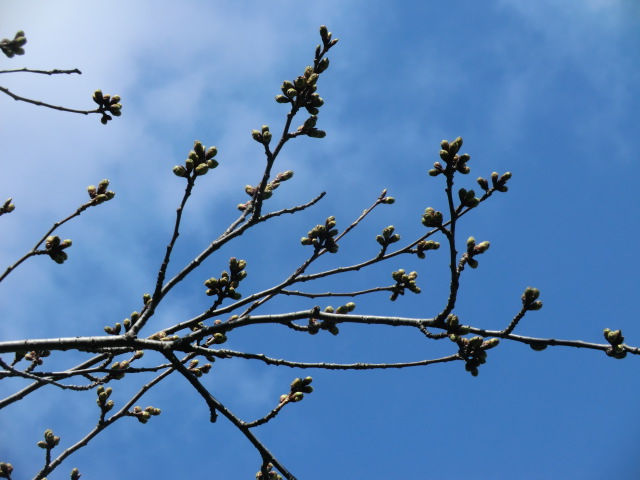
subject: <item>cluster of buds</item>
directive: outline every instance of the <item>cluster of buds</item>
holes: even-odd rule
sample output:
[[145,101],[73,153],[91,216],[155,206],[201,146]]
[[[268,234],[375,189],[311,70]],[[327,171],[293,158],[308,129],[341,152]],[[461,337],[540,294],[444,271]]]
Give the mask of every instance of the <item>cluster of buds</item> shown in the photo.
[[440,243],[430,240],[423,240],[418,243],[415,250],[411,250],[421,259],[425,258],[425,252],[429,250],[436,250],[440,248]]
[[307,66],[303,74],[292,81],[285,80],[281,86],[282,94],[275,97],[276,102],[284,104],[289,103],[293,104],[295,108],[304,108],[312,115],[318,115],[320,107],[324,104],[324,101],[317,92],[317,82],[320,74],[329,67],[329,58],[322,58],[315,67]]
[[119,103],[121,99],[119,95],[110,96],[109,94],[103,94],[101,90],[96,90],[92,97],[94,101],[99,107],[97,111],[102,113],[101,123],[106,125],[112,119],[112,115],[117,117],[121,115],[122,105]]
[[449,338],[459,346],[459,355],[465,359],[465,370],[469,372],[474,376],[478,376],[478,367],[486,362],[487,355],[486,351],[493,348],[499,344],[499,338],[492,338],[486,341],[482,336],[477,336],[470,338],[465,338],[455,334],[450,334]]
[[537,300],[541,292],[536,288],[531,287],[527,287],[524,292],[521,298],[522,298],[523,307],[527,310],[535,311],[541,309],[543,305],[542,301]]
[[290,390],[290,394],[284,394],[280,396],[280,404],[292,402],[297,402],[301,401],[304,397],[305,393],[309,394],[313,392],[313,388],[310,384],[312,383],[313,378],[309,376],[303,379],[297,378],[291,383]]
[[240,300],[241,294],[236,291],[240,282],[248,275],[244,269],[246,265],[246,260],[238,260],[233,256],[229,261],[230,272],[223,271],[219,279],[214,278],[210,278],[203,283],[207,287],[206,296],[212,296],[217,295],[219,300],[226,298],[230,298],[234,300]]
[[317,115],[311,115],[303,124],[296,129],[302,135],[306,135],[313,138],[323,138],[326,136],[326,132],[322,130],[315,128],[317,121]]
[[385,249],[391,244],[398,242],[401,238],[399,234],[394,233],[395,227],[393,226],[388,226],[382,230],[382,235],[376,235],[376,241]]
[[11,475],[13,471],[13,467],[11,463],[0,462],[0,478],[2,478],[11,479]]
[[260,471],[256,473],[256,480],[282,480],[282,476],[277,473],[277,472],[273,470],[273,465],[270,463],[266,465],[266,476]]
[[46,237],[45,246],[46,252],[50,257],[54,261],[59,264],[63,263],[67,260],[68,256],[64,250],[72,245],[72,241],[69,239],[65,239],[63,242],[57,235]]
[[[33,363],[29,369],[35,368],[33,367],[42,365],[44,361],[42,359],[47,357],[50,355],[50,351],[46,350],[41,351],[31,351],[25,354],[22,358]],[[16,352],[16,359],[18,359],[19,352]]]
[[[215,345],[224,344],[227,340],[227,335],[223,332],[216,332],[207,339],[206,344],[208,346],[213,344]],[[217,319],[213,322],[214,326],[222,325],[222,320]],[[212,356],[207,358],[209,361],[214,362],[215,358]],[[237,316],[232,316],[230,320],[237,318]]]
[[60,438],[54,435],[51,429],[47,429],[44,433],[44,441],[38,441],[37,446],[43,449],[50,450],[59,444]]
[[437,176],[443,173],[451,176],[456,171],[463,174],[467,174],[470,172],[470,168],[466,165],[470,158],[469,154],[457,155],[462,145],[463,141],[461,137],[458,137],[451,142],[446,140],[442,140],[440,145],[441,149],[439,153],[441,159],[445,162],[446,166],[444,166],[439,162],[435,162],[432,169],[428,172],[430,176]]
[[131,313],[131,318],[125,318],[122,324],[118,322],[113,327],[109,326],[105,326],[104,329],[105,332],[110,335],[119,335],[122,330],[123,325],[125,332],[128,332],[132,325],[138,320],[140,316],[139,312],[135,311]]
[[450,335],[452,334],[459,335],[464,335],[469,333],[469,327],[460,325],[458,316],[454,314],[449,314],[445,320],[445,327]]
[[91,204],[93,205],[97,205],[110,200],[114,198],[115,192],[107,190],[109,185],[109,180],[105,179],[99,182],[98,187],[91,185],[87,187],[87,191],[89,196],[92,201]]
[[334,238],[338,233],[338,230],[334,228],[336,225],[336,221],[334,216],[330,216],[326,220],[324,225],[318,225],[308,232],[308,237],[301,237],[301,245],[313,245],[316,252],[320,251],[321,249],[325,249],[331,253],[337,253],[339,247]]
[[129,414],[127,415],[136,417],[139,422],[144,424],[148,422],[151,416],[156,416],[161,414],[161,409],[150,406],[147,407],[143,410],[141,407],[137,406],[127,413]]
[[201,377],[204,374],[208,373],[213,366],[209,363],[199,366],[199,359],[192,359],[188,368],[189,371],[197,377]]
[[475,193],[474,190],[467,190],[461,187],[458,192],[460,203],[460,207],[474,208],[480,203],[480,199],[475,197]]
[[507,181],[512,177],[512,172],[507,172],[500,176],[497,172],[493,172],[491,176],[492,186],[490,190],[488,180],[482,177],[478,177],[476,181],[482,189],[486,192],[492,191],[507,192],[508,188],[506,185]]
[[[293,177],[294,173],[292,170],[290,170],[283,172],[279,173],[275,176],[273,180],[268,183],[265,188],[261,195],[261,199],[264,200],[269,199],[273,195],[273,191],[279,187],[281,183],[290,179]],[[256,187],[249,185],[245,185],[245,192],[253,199],[246,203],[238,205],[238,209],[242,211],[246,210],[250,206],[252,201],[260,187]]]
[[[108,377],[111,379],[120,380],[125,376],[125,371],[129,369],[132,360],[123,360],[121,361],[115,362],[111,365],[110,370]],[[135,354],[134,359],[135,361]]]
[[[322,41],[322,47],[318,45],[315,52],[314,65],[306,67],[303,75],[298,76],[292,81],[284,81],[281,87],[282,94],[275,96],[276,102],[284,104],[291,103],[295,109],[304,108],[313,116],[317,115],[324,102],[317,92],[317,84],[320,74],[327,70],[329,63],[329,59],[323,56],[338,42],[338,39],[332,39],[332,35],[324,25],[320,27],[320,33]],[[325,132],[315,129],[315,120],[311,120],[314,125],[308,125],[309,119],[302,128],[297,129],[301,133],[312,137],[321,138],[325,136]]]
[[7,214],[5,213],[10,213],[15,210],[15,206],[12,202],[12,198],[8,198],[0,208],[0,215]]
[[164,331],[160,331],[153,334],[148,337],[149,340],[162,341],[169,342],[174,341],[179,339],[179,335],[169,335]]
[[272,135],[269,129],[269,125],[263,125],[261,131],[256,130],[252,130],[252,138],[257,142],[266,146],[270,143],[272,139]]
[[486,241],[476,244],[475,237],[469,237],[467,241],[467,252],[463,255],[461,264],[463,265],[466,263],[472,268],[477,268],[478,262],[474,257],[478,255],[482,254],[488,250],[490,246],[490,242]]
[[217,149],[214,145],[208,149],[199,141],[197,139],[194,143],[194,148],[189,153],[184,165],[178,165],[173,167],[172,171],[176,176],[188,178],[192,175],[192,177],[205,175],[208,171],[216,168],[220,164],[214,158],[217,154]]
[[102,414],[105,414],[111,410],[114,406],[113,400],[109,400],[113,389],[109,387],[105,389],[102,385],[97,388],[97,398],[96,400],[97,404],[101,410]]
[[6,39],[6,38],[0,41],[0,49],[9,59],[16,55],[23,55],[25,52],[23,47],[27,42],[27,40],[24,31],[21,30],[17,32],[12,40]]
[[[308,330],[310,334],[315,335],[320,330],[324,330],[328,331],[333,335],[338,335],[339,329],[334,321],[327,319],[320,321],[310,317],[309,321]],[[333,314],[344,315],[350,313],[356,308],[356,304],[353,302],[349,302],[334,309],[332,306],[327,306],[324,310],[324,312]]]
[[605,340],[610,343],[611,347],[606,350],[607,355],[617,359],[625,358],[627,353],[625,349],[623,344],[624,340],[621,330],[617,330],[613,331],[607,328],[603,332]]
[[442,226],[443,218],[442,212],[437,211],[431,207],[427,207],[424,214],[422,216],[421,223],[425,226],[429,228],[433,228]]
[[392,278],[396,281],[396,285],[393,288],[390,298],[391,301],[395,301],[399,295],[404,295],[406,289],[417,294],[421,293],[421,289],[417,285],[415,281],[418,275],[417,272],[413,271],[407,274],[404,269],[400,269],[397,271],[392,272]]

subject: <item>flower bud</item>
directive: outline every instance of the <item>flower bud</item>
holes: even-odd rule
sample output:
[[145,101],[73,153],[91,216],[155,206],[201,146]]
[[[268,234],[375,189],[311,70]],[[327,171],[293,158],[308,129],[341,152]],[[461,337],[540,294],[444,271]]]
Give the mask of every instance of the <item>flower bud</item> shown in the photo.
[[328,68],[329,64],[330,63],[328,58],[326,57],[324,57],[319,63],[316,69],[316,72],[319,74],[323,72]]
[[186,177],[187,175],[187,170],[184,166],[180,165],[176,165],[178,166],[174,166],[172,170],[175,175],[179,177]]

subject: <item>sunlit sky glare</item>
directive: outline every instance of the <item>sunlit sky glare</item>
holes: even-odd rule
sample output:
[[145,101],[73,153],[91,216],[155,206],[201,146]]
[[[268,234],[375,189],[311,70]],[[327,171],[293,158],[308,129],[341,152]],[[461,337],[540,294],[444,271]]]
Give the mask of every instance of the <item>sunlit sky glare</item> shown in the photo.
[[[296,78],[312,60],[321,23],[341,39],[329,55],[331,62],[317,89],[325,101],[317,125],[328,133],[325,139],[300,138],[287,144],[274,168],[296,172],[265,205],[272,210],[303,204],[325,190],[328,195],[312,209],[259,226],[209,259],[162,303],[148,334],[199,314],[211,305],[202,282],[226,268],[229,256],[246,259],[248,275],[239,291],[246,295],[273,285],[290,275],[310,253],[298,241],[309,229],[334,214],[342,231],[387,188],[397,203],[379,208],[341,243],[339,253],[323,259],[312,271],[360,262],[377,254],[376,234],[391,224],[407,243],[426,232],[419,219],[426,206],[446,209],[443,178],[428,177],[442,140],[462,136],[472,173],[455,181],[457,187],[476,188],[475,177],[510,171],[509,193],[496,195],[459,222],[460,245],[470,236],[492,242],[477,270],[464,270],[456,311],[462,323],[502,330],[520,308],[522,291],[530,285],[540,288],[544,309],[528,314],[515,334],[603,342],[603,328],[621,329],[629,345],[640,345],[636,241],[640,236],[637,210],[640,139],[640,6],[632,0],[369,1],[273,2],[25,1],[0,2],[0,39],[23,29],[28,37],[25,56],[2,60],[1,68],[80,69],[83,75],[2,74],[0,84],[19,95],[74,108],[91,108],[94,89],[122,96],[123,115],[103,127],[98,117],[56,112],[0,97],[1,200],[12,196],[17,210],[0,219],[3,243],[0,259],[7,266],[24,254],[49,227],[86,201],[86,187],[108,177],[117,197],[66,225],[59,234],[74,241],[64,266],[42,257],[28,261],[1,283],[1,340],[99,334],[141,307],[141,295],[152,290],[184,185],[170,170],[184,161],[195,140],[218,147],[220,166],[200,180],[189,202],[170,274],[177,272],[237,217],[236,205],[247,200],[243,186],[259,182],[265,157],[250,132],[265,124],[280,133],[288,110],[274,101],[283,80]],[[559,347],[536,353],[525,345],[501,342],[474,379],[461,362],[395,371],[359,372],[296,371],[239,360],[218,361],[203,382],[227,406],[246,420],[257,419],[273,408],[296,376],[313,375],[315,391],[255,432],[290,471],[303,480],[332,478],[639,479],[638,357],[614,360],[600,352]],[[223,419],[210,425],[206,406],[181,377],[145,395],[140,404],[160,407],[164,413],[147,424],[120,420],[48,478],[65,478],[74,466],[89,478],[254,478],[260,455]],[[358,362],[416,361],[455,353],[454,343],[426,341],[417,331],[343,325],[339,335],[305,335],[274,327],[249,328],[229,335],[228,347],[297,361]],[[37,444],[46,428],[52,428],[65,447],[79,440],[98,420],[95,394],[44,390],[0,412],[0,460],[14,464],[16,478],[31,478],[44,461]],[[448,289],[446,250],[441,249],[422,260],[400,256],[383,265],[335,280],[299,286],[309,292],[361,290],[390,283],[393,269],[418,270],[421,292],[389,303],[388,292],[355,299],[356,313],[431,318],[445,306]],[[264,307],[262,313],[289,312],[342,301],[287,297]],[[113,383],[115,403],[124,402],[137,386]],[[66,368],[84,356],[70,353],[66,361],[51,359],[51,367]],[[3,398],[23,384],[2,382],[0,392]]]

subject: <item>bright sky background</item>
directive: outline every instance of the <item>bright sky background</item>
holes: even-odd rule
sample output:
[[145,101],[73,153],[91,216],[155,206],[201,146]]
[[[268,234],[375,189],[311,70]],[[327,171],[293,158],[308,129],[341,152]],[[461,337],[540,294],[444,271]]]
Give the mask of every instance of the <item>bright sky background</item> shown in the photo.
[[[397,203],[381,209],[317,268],[363,260],[376,252],[375,234],[392,223],[406,241],[424,233],[419,219],[426,206],[444,207],[443,182],[426,175],[438,155],[440,139],[462,135],[473,173],[456,185],[475,188],[475,177],[513,171],[509,194],[496,196],[461,222],[460,241],[471,235],[492,245],[477,269],[464,271],[457,313],[463,323],[501,330],[520,308],[520,295],[528,284],[541,288],[544,309],[530,313],[515,333],[601,342],[603,328],[621,329],[630,345],[640,345],[640,328],[637,310],[640,224],[637,216],[640,138],[640,6],[632,0],[349,1],[296,2],[22,1],[0,2],[0,37],[10,37],[23,28],[28,38],[25,57],[3,59],[0,68],[80,68],[83,76],[2,75],[1,84],[22,95],[70,107],[91,108],[94,89],[122,96],[123,115],[104,127],[98,118],[55,112],[0,97],[1,199],[13,196],[17,209],[0,220],[3,242],[0,263],[8,266],[28,250],[49,226],[86,200],[85,186],[109,177],[117,198],[64,227],[59,234],[75,242],[63,267],[43,257],[29,261],[6,280],[0,289],[1,339],[96,334],[140,308],[142,294],[151,291],[184,184],[170,169],[183,162],[195,139],[219,148],[220,167],[200,181],[190,202],[173,267],[177,269],[205,247],[238,214],[234,206],[245,201],[244,184],[257,184],[264,158],[249,132],[266,123],[279,132],[287,109],[273,101],[283,80],[297,77],[312,60],[319,25],[326,24],[339,40],[318,91],[325,100],[317,125],[329,134],[322,140],[302,138],[286,146],[276,170],[294,169],[295,179],[282,185],[266,206],[274,209],[301,204],[325,189],[329,195],[312,210],[259,227],[212,258],[164,303],[154,319],[154,331],[198,314],[209,305],[201,282],[225,268],[230,255],[246,259],[249,275],[240,292],[247,294],[284,279],[309,254],[298,239],[331,214],[343,229],[387,187]],[[299,479],[349,478],[564,479],[640,478],[638,357],[617,361],[597,352],[554,347],[538,354],[524,345],[501,343],[474,379],[460,363],[386,372],[295,371],[240,361],[217,362],[204,383],[237,414],[250,421],[271,410],[296,376],[313,375],[315,392],[255,433]],[[164,411],[146,425],[122,419],[48,478],[65,478],[74,466],[89,478],[252,478],[259,467],[259,454],[223,419],[210,425],[205,404],[180,377],[141,400]],[[427,342],[414,330],[343,326],[338,337],[294,335],[282,328],[256,328],[231,334],[227,346],[299,361],[412,361],[454,353],[454,344]],[[78,440],[96,421],[95,393],[71,394],[47,389],[0,413],[0,460],[13,463],[16,478],[31,478],[44,461],[36,444],[45,428],[52,428],[65,447]],[[432,317],[445,305],[448,278],[444,248],[423,261],[403,257],[335,284],[309,285],[307,291],[345,291],[390,284],[392,269],[418,270],[423,293],[388,302],[388,294],[356,299],[356,313]],[[263,312],[288,311],[341,302],[286,299]],[[115,403],[126,400],[126,384],[113,383]],[[2,397],[17,387],[0,385]]]

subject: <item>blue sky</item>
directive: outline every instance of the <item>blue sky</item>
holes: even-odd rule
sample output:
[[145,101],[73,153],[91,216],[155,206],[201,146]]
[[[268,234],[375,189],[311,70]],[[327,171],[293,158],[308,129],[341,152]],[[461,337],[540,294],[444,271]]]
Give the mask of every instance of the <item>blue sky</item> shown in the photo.
[[[235,205],[246,200],[243,186],[257,183],[264,159],[249,131],[266,123],[279,132],[287,110],[273,101],[283,80],[298,76],[311,61],[321,23],[340,38],[318,88],[325,101],[318,122],[328,137],[291,142],[278,160],[277,171],[295,170],[295,178],[281,187],[267,205],[273,209],[300,204],[324,190],[329,194],[312,210],[258,228],[221,251],[168,298],[154,319],[157,330],[207,309],[201,282],[223,270],[230,255],[248,260],[245,293],[260,290],[287,276],[307,255],[298,238],[332,214],[343,229],[386,188],[398,201],[378,211],[317,268],[366,259],[376,251],[375,235],[392,223],[406,241],[424,233],[419,217],[427,206],[444,207],[443,183],[426,175],[438,155],[440,139],[462,136],[473,174],[456,185],[474,188],[476,176],[513,171],[508,194],[498,195],[460,222],[460,240],[472,235],[491,244],[478,269],[464,272],[457,313],[464,324],[503,329],[520,307],[520,295],[528,284],[540,288],[545,308],[528,316],[515,333],[601,342],[603,328],[621,329],[630,345],[640,344],[637,303],[639,261],[634,244],[640,233],[636,210],[639,161],[640,6],[630,0],[392,2],[388,1],[240,2],[5,1],[0,8],[0,36],[7,37],[24,28],[29,41],[24,58],[4,59],[1,68],[80,68],[82,77],[3,76],[1,84],[27,97],[87,109],[94,89],[122,95],[123,115],[104,128],[97,119],[46,110],[1,97],[0,134],[4,172],[0,179],[0,195],[13,196],[17,211],[1,219],[4,244],[0,258],[6,266],[21,256],[49,226],[85,201],[85,186],[109,177],[117,198],[68,225],[60,235],[75,242],[63,267],[43,258],[33,259],[11,275],[0,288],[3,339],[97,334],[139,307],[141,294],[151,291],[183,185],[170,169],[183,161],[196,139],[219,148],[220,167],[201,181],[188,208],[173,271],[193,257],[236,216]],[[294,377],[312,374],[316,391],[255,432],[299,479],[341,478],[566,479],[639,478],[638,358],[615,361],[598,352],[553,347],[539,354],[524,345],[501,343],[474,379],[460,363],[386,372],[293,371],[235,360],[216,363],[205,384],[238,415],[251,420],[271,410]],[[64,478],[74,466],[91,478],[174,478],[184,475],[231,479],[254,478],[260,457],[226,421],[208,424],[206,406],[180,377],[142,400],[164,411],[146,425],[122,420],[48,478]],[[344,326],[337,337],[295,335],[280,328],[250,328],[230,336],[229,347],[300,361],[366,362],[419,360],[454,353],[453,344],[426,342],[414,332],[387,328]],[[45,428],[52,428],[68,446],[96,422],[95,396],[46,390],[0,413],[0,460],[13,463],[17,478],[28,478],[43,461],[36,444]],[[447,300],[447,259],[442,249],[424,260],[397,258],[383,266],[335,282],[308,286],[308,291],[346,291],[390,283],[392,269],[417,270],[423,292],[389,303],[387,294],[356,299],[357,313],[433,317]],[[319,302],[285,298],[263,312],[294,311]],[[116,402],[125,400],[131,386],[114,384]],[[2,396],[18,387],[0,384]]]

